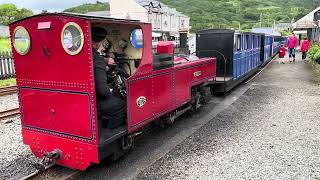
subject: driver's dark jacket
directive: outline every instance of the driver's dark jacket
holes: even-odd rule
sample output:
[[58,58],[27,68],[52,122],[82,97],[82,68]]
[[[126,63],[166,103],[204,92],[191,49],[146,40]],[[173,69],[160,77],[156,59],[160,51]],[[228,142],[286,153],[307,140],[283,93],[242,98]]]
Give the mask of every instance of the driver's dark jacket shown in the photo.
[[97,104],[97,109],[99,114],[107,119],[107,122],[103,122],[107,125],[102,125],[105,127],[111,128],[111,129],[115,128],[119,126],[125,122],[126,112],[126,103],[121,99],[116,97],[111,93],[110,88],[107,84],[107,71],[106,67],[107,67],[104,59],[94,48],[93,50],[94,73],[95,79],[96,98]]
[[112,93],[110,91],[110,89],[107,84],[107,73],[106,68],[107,66],[103,57],[94,49],[93,50],[93,55],[95,82],[96,93],[97,99],[97,103],[102,102],[111,97],[112,95]]

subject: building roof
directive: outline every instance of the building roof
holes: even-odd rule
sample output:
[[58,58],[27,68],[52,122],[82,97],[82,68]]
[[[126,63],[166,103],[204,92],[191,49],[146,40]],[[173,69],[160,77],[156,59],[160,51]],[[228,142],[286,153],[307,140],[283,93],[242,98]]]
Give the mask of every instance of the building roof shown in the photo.
[[293,28],[296,29],[304,29],[313,28],[318,26],[318,24],[314,22],[314,13],[320,10],[320,7],[317,8],[311,12],[294,23],[293,24]]
[[[162,3],[157,0],[135,0],[136,2],[145,8],[154,12],[156,11],[157,12],[159,11],[161,13],[169,13],[176,14],[178,16],[185,17],[189,17],[178,11],[177,12],[175,8],[171,8],[168,6]],[[150,9],[151,8],[153,9]]]

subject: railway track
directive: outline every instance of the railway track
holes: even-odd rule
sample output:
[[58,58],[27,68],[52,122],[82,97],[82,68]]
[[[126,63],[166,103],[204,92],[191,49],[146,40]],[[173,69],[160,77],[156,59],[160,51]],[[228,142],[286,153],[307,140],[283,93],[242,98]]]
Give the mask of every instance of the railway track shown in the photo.
[[15,86],[7,86],[9,87],[4,87],[0,88],[0,96],[3,96],[13,94],[17,92],[17,87]]
[[49,180],[52,179],[67,180],[76,179],[76,177],[78,177],[80,173],[80,171],[78,171],[70,169],[60,166],[54,165],[52,165],[48,167],[43,171],[40,171],[36,170],[36,171],[24,177],[20,178],[20,180],[40,180],[45,179]]
[[0,121],[9,117],[12,117],[20,114],[19,108],[16,108],[12,109],[0,112]]

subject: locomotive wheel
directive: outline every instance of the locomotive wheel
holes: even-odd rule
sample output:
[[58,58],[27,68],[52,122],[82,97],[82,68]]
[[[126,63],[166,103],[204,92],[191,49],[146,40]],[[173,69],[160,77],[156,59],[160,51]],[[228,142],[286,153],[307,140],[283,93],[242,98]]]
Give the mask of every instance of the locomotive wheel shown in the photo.
[[123,137],[121,143],[121,148],[124,153],[126,153],[130,151],[133,146],[134,142],[134,136],[125,136],[127,137]]
[[117,146],[118,144],[118,147],[116,151],[115,150],[111,156],[110,155],[110,160],[112,161],[116,161],[118,160],[126,154],[132,149],[134,142],[134,137],[132,136],[126,136],[124,137],[123,137],[119,140]]
[[192,108],[194,112],[197,112],[201,106],[201,97],[202,97],[200,93],[198,91],[195,97],[194,96],[193,108]]

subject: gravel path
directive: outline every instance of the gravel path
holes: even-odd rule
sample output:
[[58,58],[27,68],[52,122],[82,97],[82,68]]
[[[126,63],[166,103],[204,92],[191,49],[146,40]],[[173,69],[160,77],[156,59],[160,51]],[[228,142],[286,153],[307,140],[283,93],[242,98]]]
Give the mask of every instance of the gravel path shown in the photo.
[[311,72],[302,61],[292,64],[280,65],[273,61],[268,68],[250,84],[251,88],[232,105],[183,142],[165,156],[139,174],[135,179],[320,179],[320,118],[320,95],[320,87],[313,84]]

